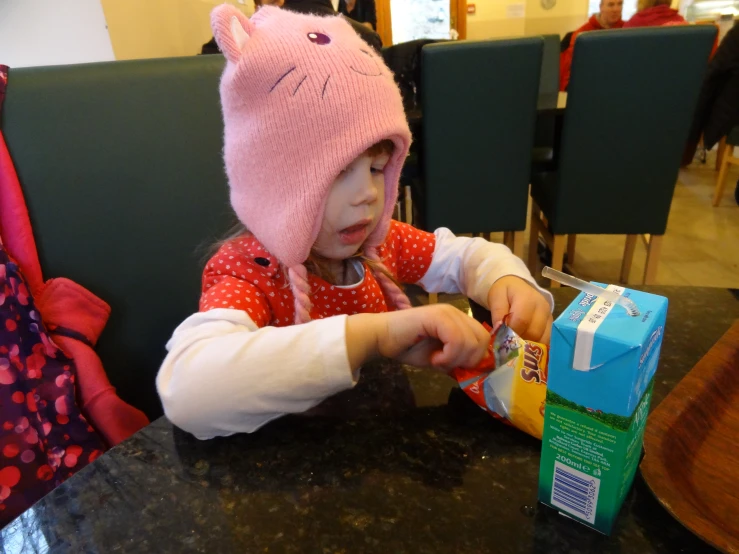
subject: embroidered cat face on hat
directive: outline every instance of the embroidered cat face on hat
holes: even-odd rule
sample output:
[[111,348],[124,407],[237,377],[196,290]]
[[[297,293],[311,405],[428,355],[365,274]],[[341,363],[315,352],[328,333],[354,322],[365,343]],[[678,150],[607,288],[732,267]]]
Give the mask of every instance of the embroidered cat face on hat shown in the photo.
[[391,74],[381,58],[364,43],[343,18],[301,15],[271,7],[262,7],[250,20],[231,5],[222,5],[213,11],[211,18],[214,35],[227,60],[220,87],[224,121],[224,157],[233,207],[239,218],[264,246],[285,266],[294,267],[305,262],[318,235],[329,189],[340,172],[371,146],[385,139],[393,140],[395,150],[385,169],[385,200],[382,218],[365,243],[367,247],[378,246],[386,236],[392,211],[396,201],[399,174],[410,144],[410,135],[399,92]]

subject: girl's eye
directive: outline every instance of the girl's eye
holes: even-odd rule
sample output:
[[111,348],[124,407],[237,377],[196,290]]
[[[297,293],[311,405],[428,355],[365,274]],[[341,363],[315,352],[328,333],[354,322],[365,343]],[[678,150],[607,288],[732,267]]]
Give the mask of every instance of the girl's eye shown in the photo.
[[376,175],[377,174],[382,174],[384,171],[384,167],[371,167],[371,173]]

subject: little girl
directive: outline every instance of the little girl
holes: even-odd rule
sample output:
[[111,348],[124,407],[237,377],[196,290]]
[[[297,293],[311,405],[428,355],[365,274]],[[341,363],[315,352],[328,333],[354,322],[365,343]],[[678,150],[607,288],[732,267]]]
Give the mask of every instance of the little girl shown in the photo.
[[329,396],[355,385],[361,364],[380,355],[416,365],[447,368],[475,366],[484,355],[490,336],[478,322],[451,306],[442,304],[413,308],[398,283],[416,283],[429,292],[463,293],[491,310],[495,323],[511,312],[513,328],[526,339],[548,342],[551,325],[552,297],[538,288],[523,263],[505,247],[480,239],[458,238],[443,227],[432,234],[392,220],[401,166],[407,154],[411,138],[398,89],[388,69],[341,18],[299,15],[266,5],[249,20],[233,7],[223,4],[212,12],[213,33],[227,61],[220,87],[225,127],[224,156],[233,208],[245,228],[239,235],[225,242],[205,267],[199,312],[186,319],[174,333],[156,383],[167,417],[175,424],[202,439],[252,431],[285,414],[306,411]]

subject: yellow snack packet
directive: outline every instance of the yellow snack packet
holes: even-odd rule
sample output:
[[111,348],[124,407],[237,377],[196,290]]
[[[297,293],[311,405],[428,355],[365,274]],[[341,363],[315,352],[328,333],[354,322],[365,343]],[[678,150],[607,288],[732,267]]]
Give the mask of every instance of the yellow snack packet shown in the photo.
[[509,423],[536,438],[541,438],[543,433],[548,361],[548,346],[541,344],[523,340],[504,323],[493,329],[484,325],[492,333],[487,355],[477,367],[470,369],[457,368],[451,373],[462,389],[483,409],[492,415]]

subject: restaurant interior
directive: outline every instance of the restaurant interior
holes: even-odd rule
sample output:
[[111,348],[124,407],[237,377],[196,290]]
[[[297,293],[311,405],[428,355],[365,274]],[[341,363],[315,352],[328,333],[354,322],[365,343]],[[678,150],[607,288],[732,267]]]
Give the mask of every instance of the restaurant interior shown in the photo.
[[[394,218],[428,232],[445,226],[455,234],[504,244],[524,262],[539,285],[553,294],[555,319],[583,296],[541,275],[547,266],[584,281],[666,298],[666,324],[651,339],[662,341],[639,469],[626,479],[613,530],[596,532],[581,525],[588,517],[546,507],[538,485],[542,442],[492,418],[460,381],[387,360],[372,362],[356,385],[304,414],[283,416],[256,432],[200,442],[166,420],[154,381],[173,330],[196,310],[207,252],[234,224],[223,163],[223,124],[218,88],[225,62],[213,37],[209,13],[224,0],[5,0],[0,3],[0,239],[5,295],[19,298],[0,335],[0,467],[0,552],[737,552],[739,389],[729,375],[739,369],[739,25],[739,0],[492,0],[315,0],[323,9],[342,14],[384,61],[396,80],[413,140],[401,174]],[[51,368],[33,357],[58,346],[68,359],[95,366],[97,380],[76,381],[63,361],[51,382],[72,392],[56,399],[53,422],[41,419],[48,400],[14,373],[35,384]],[[411,285],[405,289],[414,306],[448,303],[492,325],[490,312],[459,294],[429,293]],[[53,447],[73,413],[102,436],[100,448],[89,453],[79,446]],[[225,0],[249,18],[269,3],[286,10],[313,0]],[[32,347],[3,336],[22,326],[18,309],[29,312],[28,328],[50,337]],[[670,21],[642,24],[651,9]],[[26,436],[20,448],[9,437]]]

